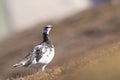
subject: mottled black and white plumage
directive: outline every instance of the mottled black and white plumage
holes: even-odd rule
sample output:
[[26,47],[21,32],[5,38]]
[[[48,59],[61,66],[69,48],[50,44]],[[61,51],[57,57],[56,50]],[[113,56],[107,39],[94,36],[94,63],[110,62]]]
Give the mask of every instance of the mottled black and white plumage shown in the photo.
[[54,47],[51,41],[50,42],[49,33],[52,28],[52,25],[46,25],[46,27],[44,27],[42,34],[43,32],[43,40],[39,45],[35,46],[29,54],[20,62],[12,66],[17,67],[25,67],[36,68],[38,70],[44,71],[45,67],[51,62],[54,56],[55,52],[54,51]]

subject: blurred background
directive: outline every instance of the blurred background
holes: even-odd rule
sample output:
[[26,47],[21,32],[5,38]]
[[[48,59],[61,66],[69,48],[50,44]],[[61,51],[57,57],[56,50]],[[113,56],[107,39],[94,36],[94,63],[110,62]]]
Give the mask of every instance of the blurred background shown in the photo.
[[73,0],[75,1],[69,0],[55,0],[51,1],[47,0],[38,0],[34,1],[34,0],[29,1],[27,0],[28,1],[20,0],[1,0],[0,4],[1,4],[0,8],[1,12],[0,15],[1,13],[1,26],[3,26],[1,30],[1,35],[3,35],[7,33],[7,32],[11,32],[19,30],[23,30],[27,28],[29,28],[41,22],[43,22],[49,20],[61,19],[72,14],[74,14],[79,11],[81,11],[90,7],[91,6],[91,2],[88,0]]
[[[0,80],[4,80],[8,79],[13,80],[12,77],[16,80],[36,80],[36,78],[40,78],[37,80],[47,80],[45,79],[52,80],[64,80],[68,79],[69,80],[74,80],[72,79],[81,80],[120,80],[120,64],[119,60],[120,56],[119,51],[120,53],[120,37],[119,39],[120,33],[120,1],[118,0],[51,0],[53,1],[47,0],[0,0]],[[42,33],[41,35],[42,28],[47,24],[53,24],[54,27],[50,35],[52,40],[55,45],[56,50],[56,54],[54,59],[51,64],[47,67],[48,69],[43,74],[39,73],[39,75],[35,73],[35,69],[19,68],[13,68],[12,65],[18,62],[24,58],[34,46],[41,42],[42,38]],[[50,74],[52,70],[52,75]],[[47,73],[47,78],[46,76]]]

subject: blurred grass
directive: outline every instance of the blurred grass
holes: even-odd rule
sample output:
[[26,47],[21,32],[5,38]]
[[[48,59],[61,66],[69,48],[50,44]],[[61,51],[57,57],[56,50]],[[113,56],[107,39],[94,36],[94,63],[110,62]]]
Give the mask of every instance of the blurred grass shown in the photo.
[[[120,42],[117,43],[113,45],[108,45],[107,47],[103,47],[96,50],[94,50],[90,52],[88,52],[90,55],[84,57],[82,63],[80,59],[79,61],[79,58],[76,58],[76,59],[69,62],[70,63],[64,66],[69,68],[67,69],[69,70],[65,70],[65,73],[58,77],[56,80],[74,80],[72,79],[81,80],[119,80],[120,78],[119,73],[120,75],[120,61],[119,63],[120,59]],[[92,55],[89,53],[97,54],[99,55]]]

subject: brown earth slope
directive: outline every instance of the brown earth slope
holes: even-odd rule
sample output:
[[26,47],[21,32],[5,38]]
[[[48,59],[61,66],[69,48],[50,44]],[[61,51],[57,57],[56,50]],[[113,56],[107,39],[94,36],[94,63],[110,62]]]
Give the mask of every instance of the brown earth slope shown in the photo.
[[[111,45],[116,44],[117,46],[120,39],[119,37],[120,33],[120,18],[119,13],[120,13],[119,9],[120,5],[103,5],[98,7],[97,7],[72,16],[61,21],[51,22],[55,27],[54,28],[51,33],[51,38],[53,41],[55,45],[56,50],[56,54],[54,59],[51,64],[47,67],[49,69],[45,71],[47,72],[41,73],[37,73],[34,75],[24,77],[26,78],[21,78],[19,79],[28,80],[49,80],[55,78],[53,79],[60,80],[67,80],[65,79],[71,80],[75,79],[78,80],[83,79],[81,80],[86,80],[88,79],[84,77],[87,76],[89,80],[90,80],[89,77],[92,76],[91,80],[104,80],[106,79],[102,79],[102,76],[95,75],[95,71],[98,67],[95,70],[93,66],[86,69],[85,68],[86,65],[90,65],[90,63],[95,61],[97,59],[103,59],[104,61],[104,57],[100,58],[102,54],[103,55],[107,55],[109,51],[110,52],[112,52],[108,49],[113,49],[114,46]],[[30,51],[32,47],[39,43],[42,39],[41,38],[41,30],[43,25],[48,23],[44,23],[40,25],[38,25],[34,28],[24,31],[23,32],[14,34],[10,37],[4,41],[0,43],[0,76],[1,78],[10,77],[16,77],[23,76],[34,73],[34,70],[29,69],[25,68],[13,68],[12,65],[19,61]],[[90,76],[90,73],[84,73],[90,71],[94,71]],[[94,76],[98,76],[100,78],[98,79],[94,78]],[[109,50],[105,52],[98,52],[100,51],[104,51]],[[100,75],[103,75],[101,73],[97,73]],[[107,62],[102,61],[106,64]],[[41,79],[40,75],[41,76],[43,77]],[[119,49],[119,47],[116,48]],[[117,71],[117,70],[118,69],[114,70]],[[100,65],[95,65],[98,66]]]

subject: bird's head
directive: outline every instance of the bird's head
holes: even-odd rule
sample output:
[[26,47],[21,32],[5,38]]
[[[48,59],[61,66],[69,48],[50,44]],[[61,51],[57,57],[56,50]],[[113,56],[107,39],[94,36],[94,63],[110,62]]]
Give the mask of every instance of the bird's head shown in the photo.
[[41,33],[48,34],[49,34],[50,30],[54,27],[51,25],[47,25],[43,28],[43,32]]

